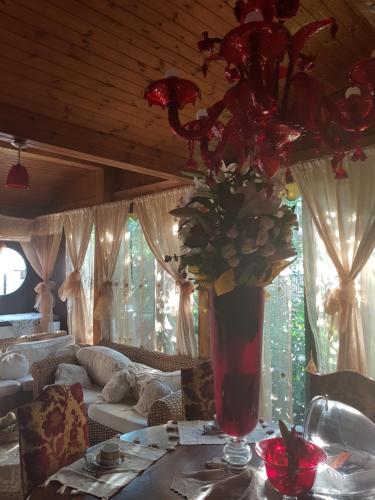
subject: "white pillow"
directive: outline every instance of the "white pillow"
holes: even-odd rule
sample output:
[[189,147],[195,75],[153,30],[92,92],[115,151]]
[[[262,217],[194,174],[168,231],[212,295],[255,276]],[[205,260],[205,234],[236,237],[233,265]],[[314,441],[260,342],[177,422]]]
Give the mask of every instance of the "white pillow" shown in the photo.
[[132,408],[137,412],[143,416],[147,417],[150,411],[152,404],[157,400],[174,392],[164,383],[156,378],[152,378],[143,382],[141,386],[140,392],[140,396],[137,404]]
[[55,383],[61,385],[70,385],[76,383],[80,383],[83,388],[89,388],[93,386],[89,378],[85,369],[81,366],[73,364],[62,363],[57,366],[55,377]]
[[7,353],[0,359],[0,379],[8,380],[17,379],[26,376],[29,372],[29,362],[27,358],[23,354],[19,353]]
[[32,341],[8,346],[6,352],[18,352],[24,355],[28,359],[30,366],[35,362],[57,354],[67,347],[74,344],[75,340],[72,335],[68,335],[62,337],[40,341]]
[[134,385],[135,381],[135,376],[132,372],[127,369],[123,369],[113,374],[110,379],[104,387],[102,391],[102,395],[105,401],[112,403],[116,403],[121,401],[127,396],[131,396],[132,392],[131,390]]
[[131,364],[131,360],[120,352],[104,346],[88,346],[80,349],[76,355],[79,364],[85,368],[91,380],[96,384],[103,387],[108,383],[113,374],[127,367]]
[[139,399],[141,390],[144,383],[149,380],[154,379],[158,380],[166,385],[174,392],[175,392],[181,389],[181,371],[179,370],[172,372],[166,372],[154,369],[152,372],[147,371],[142,373],[142,372],[135,371],[135,383],[133,389],[132,389],[135,399]]

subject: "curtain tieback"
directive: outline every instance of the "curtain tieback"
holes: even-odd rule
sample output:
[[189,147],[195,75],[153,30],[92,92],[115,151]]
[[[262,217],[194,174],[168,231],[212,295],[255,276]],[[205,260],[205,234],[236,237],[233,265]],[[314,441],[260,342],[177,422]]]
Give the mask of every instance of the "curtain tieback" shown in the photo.
[[80,271],[75,269],[68,275],[60,287],[58,291],[59,298],[65,302],[69,297],[69,299],[77,297],[82,283],[81,280],[81,276]]
[[182,294],[190,295],[195,289],[195,287],[192,281],[191,280],[179,279],[177,280],[176,281],[176,285],[181,288],[180,289]]
[[113,298],[114,300],[113,282],[110,280],[105,280],[102,285],[99,292],[97,304],[94,313],[94,318],[98,320],[102,320],[111,319],[113,310]]
[[347,276],[341,276],[339,282],[339,286],[328,290],[324,300],[324,309],[326,313],[332,317],[332,322],[338,314],[339,319],[339,327],[340,331],[345,330],[347,321],[347,318],[342,318],[342,312],[347,309],[348,304],[350,307],[356,303],[355,280]]
[[37,295],[35,304],[34,308],[43,314],[51,314],[54,303],[54,299],[52,294],[52,290],[55,286],[55,283],[52,281],[42,281],[37,284],[34,289]]

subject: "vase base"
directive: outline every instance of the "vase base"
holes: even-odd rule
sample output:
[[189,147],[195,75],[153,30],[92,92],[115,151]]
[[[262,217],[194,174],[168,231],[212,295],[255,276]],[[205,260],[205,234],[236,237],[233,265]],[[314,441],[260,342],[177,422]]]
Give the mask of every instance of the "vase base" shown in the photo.
[[237,437],[228,436],[226,445],[224,446],[223,453],[223,462],[226,464],[227,468],[234,472],[241,472],[246,468],[250,461],[252,457],[252,452],[250,447],[247,443],[245,439]]

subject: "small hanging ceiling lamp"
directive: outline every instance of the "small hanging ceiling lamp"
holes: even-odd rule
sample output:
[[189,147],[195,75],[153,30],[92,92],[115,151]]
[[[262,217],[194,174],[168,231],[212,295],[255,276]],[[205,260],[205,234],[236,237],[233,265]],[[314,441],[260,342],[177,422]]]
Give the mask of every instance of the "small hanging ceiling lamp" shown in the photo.
[[20,158],[21,154],[21,150],[25,148],[26,146],[24,141],[20,139],[15,139],[11,144],[18,149],[18,159],[17,163],[12,166],[8,173],[5,185],[6,188],[21,189],[29,189],[29,178],[28,173],[25,167],[21,163]]

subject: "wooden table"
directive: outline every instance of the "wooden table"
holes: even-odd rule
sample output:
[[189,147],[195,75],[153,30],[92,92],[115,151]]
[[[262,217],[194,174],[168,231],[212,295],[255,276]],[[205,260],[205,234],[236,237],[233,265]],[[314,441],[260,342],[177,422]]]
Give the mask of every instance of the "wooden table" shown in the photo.
[[[183,472],[191,472],[204,469],[206,460],[222,455],[223,445],[191,445],[187,446],[177,446],[175,451],[170,452],[156,462],[111,498],[118,500],[177,500],[182,498],[170,489],[173,478],[178,476]],[[135,438],[139,439],[141,444],[146,445],[157,442],[160,448],[166,449],[169,444],[164,424],[153,427],[147,428],[128,433],[121,436],[124,441],[132,442]],[[45,488],[36,488],[31,495],[30,500],[74,499],[81,500],[93,500],[98,498],[85,494],[72,496],[67,492],[60,496],[56,492],[61,485],[56,483]],[[282,496],[275,493],[270,493],[269,500],[279,500]],[[260,460],[253,451],[252,463],[255,465],[260,464]]]

